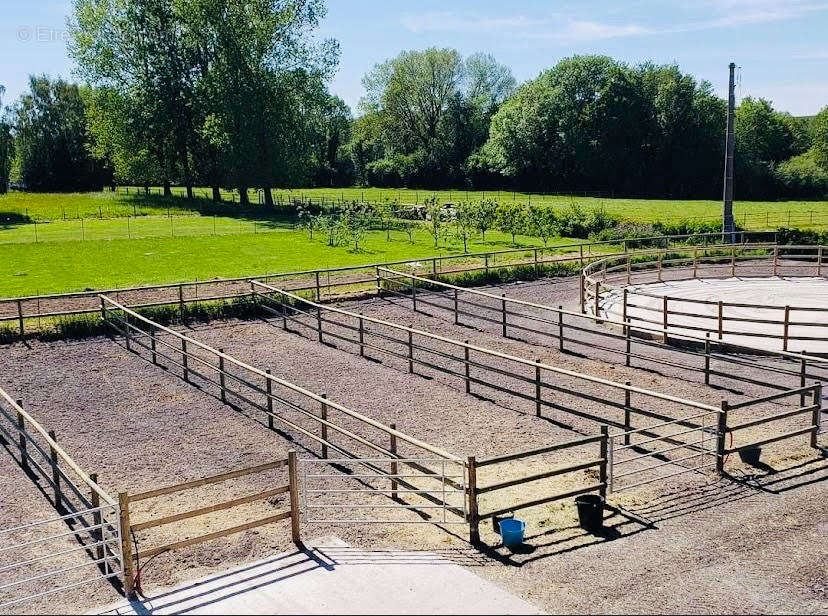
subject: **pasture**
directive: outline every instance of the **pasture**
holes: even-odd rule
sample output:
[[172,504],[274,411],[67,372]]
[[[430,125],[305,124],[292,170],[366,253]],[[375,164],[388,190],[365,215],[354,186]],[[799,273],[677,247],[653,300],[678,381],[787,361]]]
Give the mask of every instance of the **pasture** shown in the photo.
[[[367,231],[357,252],[352,245],[328,246],[324,230],[316,229],[313,239],[299,229],[289,207],[277,207],[270,211],[256,203],[257,195],[251,191],[252,204],[244,209],[226,193],[228,201],[217,205],[206,199],[165,198],[157,194],[145,195],[121,188],[116,193],[52,194],[10,193],[0,199],[0,296],[31,295],[99,288],[248,275],[416,258],[434,254],[456,254],[463,251],[463,242],[448,224],[443,229],[437,246],[423,223],[415,225],[413,231]],[[625,221],[640,222],[718,218],[719,203],[711,201],[666,201],[521,194],[504,191],[483,192],[443,191],[434,194],[444,201],[490,198],[545,203],[564,212],[574,203],[587,208],[600,207]],[[736,204],[736,220],[748,222],[748,228],[765,229],[788,225],[822,229],[828,221],[824,202],[753,202]],[[432,194],[420,190],[352,189],[336,190],[313,189],[275,192],[277,201],[286,204],[291,199],[325,199],[326,206],[353,199],[375,202],[390,200],[416,204]],[[491,228],[484,241],[479,233],[472,233],[466,247],[472,252],[544,245],[539,238],[518,234],[513,245],[511,236]],[[552,237],[549,246],[581,240],[563,237]]]
[[[587,208],[598,207],[623,220],[638,223],[673,222],[683,220],[719,220],[721,216],[721,202],[717,200],[687,200],[615,198],[611,196],[543,194],[504,190],[491,191],[392,189],[355,187],[338,189],[310,188],[272,190],[276,206],[296,200],[328,205],[346,202],[421,204],[431,196],[444,203],[473,202],[488,198],[502,202],[539,203],[563,210],[574,204]],[[129,216],[179,214],[203,214],[236,217],[256,217],[261,208],[256,207],[264,199],[254,188],[248,191],[251,206],[246,210],[241,208],[237,191],[221,191],[224,203],[216,204],[209,200],[210,189],[195,188],[196,199],[186,200],[184,188],[172,187],[173,199],[163,198],[160,187],[152,187],[148,196],[138,187],[119,187],[116,192],[55,194],[13,193],[0,197],[0,220],[3,214],[14,214],[34,220],[62,220],[74,218],[111,218]],[[767,225],[784,226],[789,212],[794,225],[809,225],[812,211],[818,223],[824,226],[827,201],[737,201],[733,202],[736,222],[752,229],[764,229]],[[268,217],[258,214],[263,221]]]

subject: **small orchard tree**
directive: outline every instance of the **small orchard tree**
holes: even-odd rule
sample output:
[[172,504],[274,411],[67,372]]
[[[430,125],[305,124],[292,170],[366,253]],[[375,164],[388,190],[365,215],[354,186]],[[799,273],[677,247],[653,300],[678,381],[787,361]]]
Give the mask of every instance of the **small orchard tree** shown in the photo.
[[527,214],[527,227],[531,235],[540,238],[546,247],[549,239],[555,235],[558,222],[554,211],[552,207],[540,205],[533,205],[528,207]]
[[304,205],[300,205],[297,210],[298,212],[299,226],[307,232],[310,240],[313,240],[313,236],[314,230],[318,228],[320,221],[318,216],[314,215],[310,208]]
[[435,195],[424,200],[426,208],[428,227],[430,233],[434,241],[434,248],[438,247],[440,239],[444,232],[443,207],[438,201]]
[[516,235],[525,231],[527,224],[527,209],[525,205],[514,202],[509,202],[498,205],[496,215],[496,226],[500,231],[511,235],[513,245],[516,245]]
[[476,207],[473,203],[463,202],[456,207],[456,212],[454,222],[455,236],[463,242],[463,248],[464,252],[468,252],[468,242],[475,227],[476,213]]
[[419,226],[419,223],[412,220],[407,220],[403,219],[393,223],[395,228],[403,232],[408,236],[409,243],[414,243],[413,236],[416,230]]
[[382,227],[386,234],[386,240],[390,242],[391,240],[391,232],[394,227],[394,221],[395,203],[390,202],[387,198],[383,202],[376,204],[374,207],[376,215]]
[[482,238],[485,243],[485,233],[494,226],[497,216],[497,211],[498,205],[496,201],[491,199],[483,199],[477,206],[475,210],[475,221],[474,225],[477,230],[481,232]]
[[316,217],[317,223],[317,227],[323,230],[327,239],[327,245],[332,247],[339,245],[341,240],[342,228],[338,217],[333,215],[319,215]]
[[346,206],[339,218],[339,222],[341,229],[341,236],[352,242],[356,253],[360,251],[360,244],[365,234],[370,228],[372,218],[370,213],[366,208],[355,202]]

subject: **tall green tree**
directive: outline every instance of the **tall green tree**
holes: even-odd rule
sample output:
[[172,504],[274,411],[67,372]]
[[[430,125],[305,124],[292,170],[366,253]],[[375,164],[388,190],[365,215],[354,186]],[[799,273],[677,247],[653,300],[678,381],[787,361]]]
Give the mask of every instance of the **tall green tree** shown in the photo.
[[14,143],[11,131],[12,125],[3,106],[3,96],[5,93],[5,87],[0,84],[0,194],[5,194],[8,190],[12,161],[14,154]]
[[[497,63],[489,54],[475,54],[464,60],[455,49],[430,48],[423,51],[406,51],[394,58],[377,65],[363,79],[366,95],[362,102],[363,114],[373,118],[374,144],[378,145],[381,157],[365,165],[367,180],[388,185],[402,184],[438,187],[462,182],[466,173],[465,166],[470,155],[483,144],[486,138],[491,114],[513,89],[514,80],[509,69]],[[359,154],[366,150],[360,146]]]
[[736,109],[735,122],[735,193],[742,198],[757,198],[774,193],[775,176],[774,171],[779,164],[797,154],[796,139],[789,124],[782,115],[774,110],[770,102],[764,99],[754,99],[747,96]]
[[527,83],[501,105],[493,117],[488,140],[481,152],[481,162],[524,188],[563,191],[594,190],[626,194],[687,196],[716,194],[711,182],[721,166],[723,103],[712,94],[709,84],[696,82],[673,66],[644,65],[633,68],[603,56],[576,56],[564,60]]
[[812,147],[814,157],[817,163],[828,172],[828,106],[826,106],[814,118],[811,123]]
[[78,191],[100,189],[106,180],[107,170],[102,164],[94,159],[89,151],[84,98],[78,86],[59,79],[51,80],[45,76],[31,76],[29,83],[29,91],[23,94],[13,109],[15,149],[20,178],[30,191]]

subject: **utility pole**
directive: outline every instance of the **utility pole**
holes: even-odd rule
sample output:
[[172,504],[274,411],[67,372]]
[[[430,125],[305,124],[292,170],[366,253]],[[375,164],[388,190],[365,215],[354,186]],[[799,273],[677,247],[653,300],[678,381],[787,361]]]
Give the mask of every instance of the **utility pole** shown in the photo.
[[733,173],[735,140],[734,125],[735,97],[735,63],[731,62],[729,66],[729,86],[725,154],[724,188],[723,193],[723,226],[722,230],[724,243],[733,243],[735,239],[735,228],[733,214]]

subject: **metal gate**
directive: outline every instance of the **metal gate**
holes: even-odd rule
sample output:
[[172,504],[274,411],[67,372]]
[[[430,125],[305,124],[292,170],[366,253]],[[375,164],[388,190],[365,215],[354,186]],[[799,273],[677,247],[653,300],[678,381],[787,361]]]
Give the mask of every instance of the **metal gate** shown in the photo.
[[608,446],[608,492],[617,492],[688,473],[705,473],[716,470],[718,432],[718,413],[707,411],[696,415],[655,424],[642,428],[610,435]]
[[302,521],[306,523],[341,524],[467,524],[467,482],[465,465],[461,462],[438,458],[314,459],[299,459],[299,467]]

